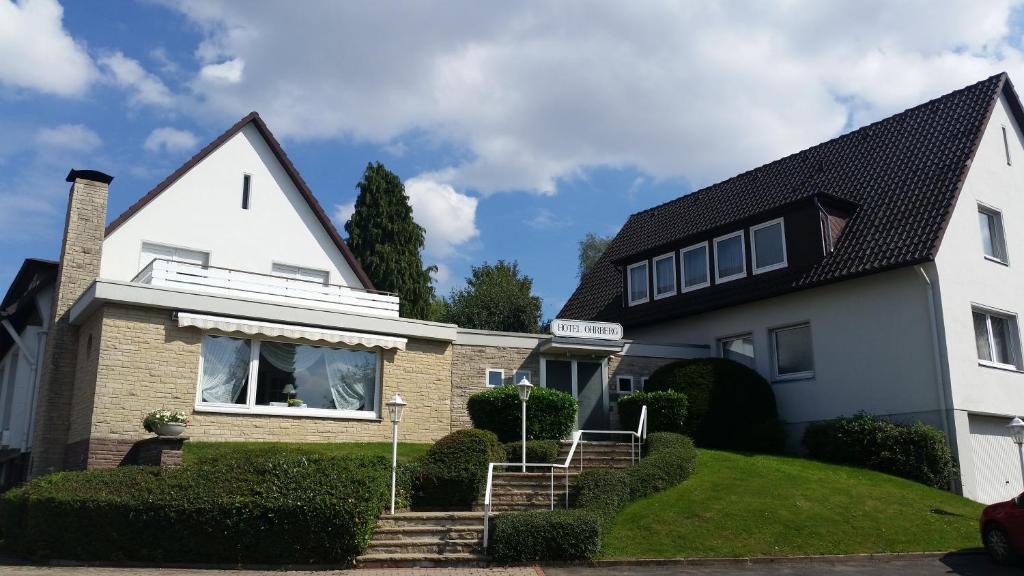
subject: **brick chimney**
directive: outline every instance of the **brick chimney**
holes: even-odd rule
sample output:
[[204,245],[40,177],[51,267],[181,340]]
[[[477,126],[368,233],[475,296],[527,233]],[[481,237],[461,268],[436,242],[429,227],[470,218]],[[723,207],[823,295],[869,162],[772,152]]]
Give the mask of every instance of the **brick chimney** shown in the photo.
[[77,356],[78,329],[70,324],[68,317],[69,310],[86,289],[99,277],[109,188],[112,177],[99,171],[71,169],[66,179],[71,185],[54,299],[53,314],[41,368],[34,425],[30,472],[30,478],[64,468]]

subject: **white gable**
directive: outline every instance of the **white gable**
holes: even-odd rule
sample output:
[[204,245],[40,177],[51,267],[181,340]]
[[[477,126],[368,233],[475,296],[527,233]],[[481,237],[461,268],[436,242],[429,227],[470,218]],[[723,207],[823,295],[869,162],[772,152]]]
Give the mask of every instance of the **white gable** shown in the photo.
[[[206,252],[210,266],[267,274],[271,274],[274,264],[328,271],[330,283],[358,287],[362,286],[351,268],[256,127],[250,123],[190,170],[104,239],[101,278],[129,281],[141,270],[143,244],[151,254],[155,246],[174,247],[187,254]],[[243,177],[246,173],[252,177],[249,209],[242,209]]]

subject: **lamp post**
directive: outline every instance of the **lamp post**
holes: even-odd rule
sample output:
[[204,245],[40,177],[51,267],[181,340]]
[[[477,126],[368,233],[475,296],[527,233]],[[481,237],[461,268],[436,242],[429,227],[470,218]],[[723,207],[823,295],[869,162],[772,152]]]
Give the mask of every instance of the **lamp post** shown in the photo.
[[522,456],[522,472],[526,473],[526,404],[533,386],[524,376],[516,385],[518,389],[522,405],[522,444],[521,448]]
[[1022,475],[1022,482],[1024,482],[1024,422],[1018,417],[1014,417],[1007,426],[1011,437],[1013,441],[1017,446],[1020,460]]
[[393,441],[392,460],[391,483],[391,490],[390,513],[395,514],[396,479],[398,432],[398,425],[401,419],[407,403],[402,400],[400,396],[396,393],[392,399],[386,403],[390,419],[393,426]]

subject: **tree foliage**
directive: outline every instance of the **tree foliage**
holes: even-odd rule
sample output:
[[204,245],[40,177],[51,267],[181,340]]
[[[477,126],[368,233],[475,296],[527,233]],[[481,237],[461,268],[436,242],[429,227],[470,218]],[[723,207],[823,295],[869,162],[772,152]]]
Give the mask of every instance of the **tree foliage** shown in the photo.
[[532,294],[532,279],[519,271],[518,263],[500,260],[493,265],[486,263],[472,268],[470,277],[466,278],[467,286],[460,290],[453,290],[442,311],[443,320],[466,328],[501,331],[537,333],[540,328],[542,298]]
[[412,209],[402,181],[382,164],[378,162],[368,164],[361,180],[357,185],[359,192],[352,217],[345,225],[348,245],[377,289],[396,293],[401,297],[400,312],[402,317],[428,319],[434,294],[430,276],[435,267],[424,268],[420,253],[424,244],[425,230],[414,221]]
[[612,240],[612,236],[600,236],[593,233],[589,233],[578,243],[579,249],[578,276],[580,279],[593,268]]

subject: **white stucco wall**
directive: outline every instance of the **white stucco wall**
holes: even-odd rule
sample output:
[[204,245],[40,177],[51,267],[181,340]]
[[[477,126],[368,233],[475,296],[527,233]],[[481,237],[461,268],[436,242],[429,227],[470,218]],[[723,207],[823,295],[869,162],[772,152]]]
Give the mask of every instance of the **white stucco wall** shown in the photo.
[[[879,415],[891,415],[897,418],[933,420],[922,415],[939,409],[939,391],[930,326],[926,285],[917,268],[905,268],[641,328],[626,329],[626,337],[646,342],[680,342],[711,345],[713,354],[718,355],[716,342],[719,338],[745,333],[753,333],[756,370],[772,381],[772,356],[769,332],[774,328],[806,322],[810,322],[815,373],[812,379],[773,382],[781,420],[791,424],[800,424],[853,413],[862,410]],[[799,439],[790,437],[790,446],[795,447]],[[801,427],[796,426],[790,429],[797,433]]]
[[[105,239],[101,267],[101,278],[129,281],[138,273],[142,242],[150,242],[209,252],[211,266],[270,274],[273,263],[291,264],[329,271],[331,284],[361,286],[356,276],[255,127],[251,123],[178,180]],[[250,210],[241,209],[242,181],[244,173],[252,174]]]

